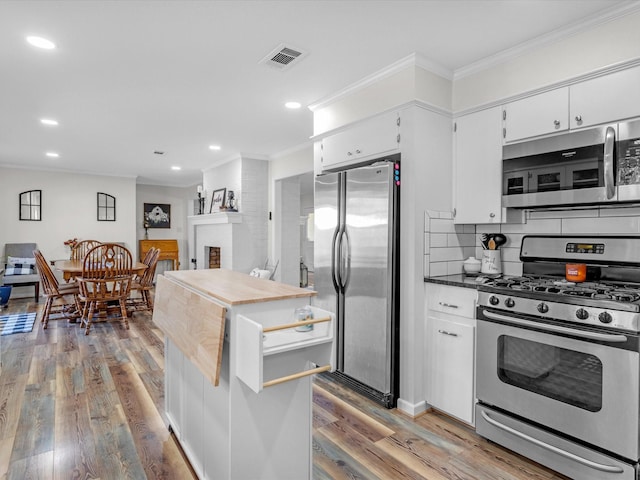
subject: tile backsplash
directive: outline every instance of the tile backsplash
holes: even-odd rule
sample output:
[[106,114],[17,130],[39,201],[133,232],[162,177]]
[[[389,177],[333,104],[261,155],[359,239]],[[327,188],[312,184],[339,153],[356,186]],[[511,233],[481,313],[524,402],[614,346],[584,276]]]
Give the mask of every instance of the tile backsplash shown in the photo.
[[640,206],[635,206],[608,208],[591,208],[564,210],[522,211],[520,223],[461,225],[454,224],[451,212],[426,211],[424,230],[424,276],[428,277],[463,273],[462,262],[470,256],[482,258],[482,248],[479,237],[483,233],[503,233],[507,238],[507,243],[501,247],[502,265],[503,272],[508,275],[522,275],[522,264],[519,259],[522,236],[530,234],[573,235],[635,235],[640,236]]

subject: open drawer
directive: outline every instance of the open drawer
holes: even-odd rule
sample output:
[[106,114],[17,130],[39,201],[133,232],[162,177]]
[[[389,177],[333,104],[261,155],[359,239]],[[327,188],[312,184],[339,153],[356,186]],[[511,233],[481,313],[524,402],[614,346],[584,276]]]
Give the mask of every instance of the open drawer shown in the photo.
[[[256,393],[267,387],[294,380],[313,374],[335,369],[336,348],[335,343],[335,315],[327,311],[314,307],[310,307],[313,313],[313,319],[306,322],[291,322],[275,324],[272,317],[267,315],[262,319],[258,313],[252,319],[244,315],[237,315],[235,319],[237,323],[234,340],[236,355],[236,376]],[[295,328],[308,323],[313,324],[313,330],[301,332]]]

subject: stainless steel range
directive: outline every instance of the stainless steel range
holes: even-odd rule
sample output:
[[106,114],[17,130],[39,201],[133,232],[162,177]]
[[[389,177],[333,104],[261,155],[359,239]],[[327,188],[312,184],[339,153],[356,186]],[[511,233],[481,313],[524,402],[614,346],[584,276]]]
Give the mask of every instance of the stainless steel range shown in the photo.
[[[535,236],[523,237],[520,255],[523,265],[523,277],[490,279],[479,287],[477,341],[477,386],[476,427],[479,434],[575,479],[638,479],[638,462],[640,451],[640,237],[597,237]],[[568,262],[587,264],[586,281],[579,283],[565,281],[565,266]]]

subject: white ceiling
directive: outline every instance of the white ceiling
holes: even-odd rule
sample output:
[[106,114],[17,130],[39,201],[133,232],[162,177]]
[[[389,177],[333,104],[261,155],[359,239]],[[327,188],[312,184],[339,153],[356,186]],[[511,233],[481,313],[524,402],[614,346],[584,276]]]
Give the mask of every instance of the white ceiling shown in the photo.
[[[504,50],[636,2],[609,0],[574,0],[314,1],[55,1],[4,0],[0,2],[0,165],[113,175],[136,176],[138,183],[184,186],[200,183],[203,169],[241,152],[269,157],[307,143],[312,133],[312,114],[306,107],[416,52],[452,74]],[[257,63],[281,43],[305,50],[309,55],[288,70],[280,71]],[[38,50],[25,43],[26,35],[40,35],[55,41],[57,48],[51,51]],[[38,122],[43,116],[58,119],[58,127],[45,127]],[[293,112],[282,106],[288,100],[298,100],[304,107]],[[60,158],[45,158],[46,151],[59,151]],[[222,145],[219,153],[207,149],[210,144]],[[171,171],[172,164],[183,167],[180,172]]]

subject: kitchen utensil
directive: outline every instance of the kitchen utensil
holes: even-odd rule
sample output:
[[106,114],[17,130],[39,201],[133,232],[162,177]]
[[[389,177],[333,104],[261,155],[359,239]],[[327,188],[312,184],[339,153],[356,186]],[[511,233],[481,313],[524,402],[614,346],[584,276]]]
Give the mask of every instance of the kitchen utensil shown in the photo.
[[484,250],[487,250],[488,248],[487,241],[488,243],[489,238],[487,234],[486,233],[482,233],[480,236],[481,243]]
[[587,268],[586,264],[574,264],[568,263],[565,267],[565,277],[567,281],[574,282],[584,282],[586,279]]
[[493,240],[495,241],[496,249],[503,245],[507,242],[507,237],[504,235],[499,233],[493,235]]
[[487,244],[489,250],[495,250],[497,249],[495,240],[493,239],[495,238],[490,238]]

